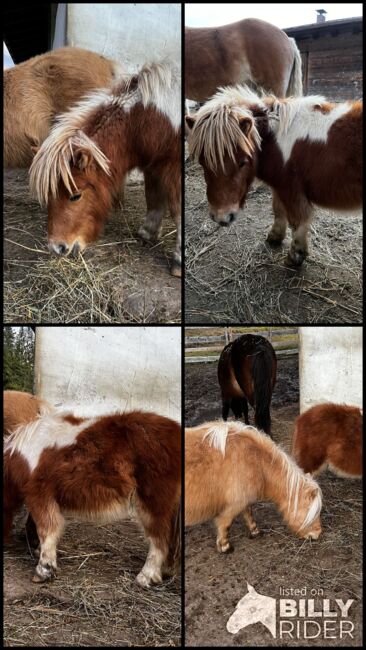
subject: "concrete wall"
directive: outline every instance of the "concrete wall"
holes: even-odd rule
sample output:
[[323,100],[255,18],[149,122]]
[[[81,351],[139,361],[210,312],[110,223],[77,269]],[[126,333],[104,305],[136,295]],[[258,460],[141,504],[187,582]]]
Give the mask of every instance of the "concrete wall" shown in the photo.
[[299,327],[299,362],[300,396],[300,413],[316,404],[328,401],[353,405],[362,406],[362,327]]
[[71,405],[82,405],[76,411],[81,414],[105,413],[109,410],[130,410],[136,408],[154,411],[181,421],[181,335],[179,327],[81,327],[37,327],[36,334],[35,371],[35,392],[52,403],[66,408]]
[[67,8],[67,44],[93,50],[105,56],[119,60],[124,66],[127,73],[134,73],[146,62],[157,61],[167,57],[173,60],[180,66],[181,60],[181,4],[134,4],[130,3],[122,4],[89,4],[68,3]]

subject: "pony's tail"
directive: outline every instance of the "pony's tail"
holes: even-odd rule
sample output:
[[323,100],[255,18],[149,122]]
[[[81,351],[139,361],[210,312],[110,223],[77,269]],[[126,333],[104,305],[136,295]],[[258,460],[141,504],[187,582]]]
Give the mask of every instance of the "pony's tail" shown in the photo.
[[254,388],[255,420],[256,426],[271,436],[271,428],[270,407],[272,392],[272,384],[271,380],[272,372],[272,358],[269,350],[263,350],[254,356],[252,367],[252,373]]
[[302,71],[302,63],[301,56],[296,43],[295,39],[290,38],[294,54],[294,60],[287,91],[286,95],[287,97],[294,96],[303,96]]
[[174,510],[171,521],[171,535],[170,539],[168,555],[166,565],[169,572],[176,575],[179,571],[181,552],[181,501],[179,501]]

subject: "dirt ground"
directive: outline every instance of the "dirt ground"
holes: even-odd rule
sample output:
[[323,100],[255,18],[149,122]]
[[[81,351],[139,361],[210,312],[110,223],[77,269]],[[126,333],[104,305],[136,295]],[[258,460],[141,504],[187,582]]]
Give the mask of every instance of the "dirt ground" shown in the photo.
[[[233,524],[229,537],[235,550],[229,555],[220,555],[216,552],[214,523],[207,523],[187,529],[185,535],[185,637],[187,646],[346,646],[362,646],[361,560],[362,554],[362,486],[360,481],[338,478],[326,471],[317,478],[323,492],[323,507],[321,516],[323,532],[318,541],[300,540],[289,531],[273,504],[260,502],[253,507],[253,513],[263,533],[259,538],[250,539],[244,524],[239,517]],[[325,597],[331,600],[331,609],[335,609],[335,599],[355,599],[350,609],[350,619],[355,625],[353,640],[349,637],[326,639],[322,634],[317,638],[305,640],[302,631],[299,639],[273,638],[269,630],[260,623],[250,625],[233,635],[226,631],[226,624],[238,602],[247,592],[247,582],[263,595],[280,598],[279,588],[307,589],[305,598],[309,598],[311,589],[324,589],[322,599],[315,598],[315,609],[319,608]],[[221,416],[221,405],[217,377],[217,363],[186,365],[185,404],[186,422],[188,426]],[[299,411],[298,398],[298,358],[281,358],[278,363],[278,379],[272,399],[272,430],[275,441],[289,452],[294,420]],[[277,631],[279,622],[277,605]],[[249,415],[252,424],[252,410]]]
[[185,200],[185,310],[187,323],[287,323],[362,323],[362,223],[360,215],[342,215],[316,208],[310,236],[310,256],[299,271],[284,266],[284,260],[290,244],[289,229],[283,246],[275,249],[264,242],[272,223],[271,192],[264,184],[250,190],[244,211],[240,213],[235,224],[227,228],[220,227],[209,218],[206,195],[206,188],[201,167],[194,162],[186,162]]
[[136,235],[145,213],[144,185],[138,182],[128,184],[125,191],[125,203],[108,219],[103,237],[75,260],[68,258],[58,258],[49,253],[47,247],[47,213],[28,194],[27,170],[5,170],[4,191],[4,321],[23,323],[118,323],[181,322],[181,281],[169,275],[169,267],[175,244],[175,224],[168,215],[164,220],[162,238],[158,244],[152,247],[146,244]]
[[41,585],[30,582],[36,561],[32,559],[27,549],[25,540],[20,538],[19,525],[5,550],[4,565],[4,645],[22,647],[113,646],[179,646],[181,642],[181,594],[180,579],[167,579],[163,585],[146,590],[137,585],[135,578],[145,562],[147,551],[147,543],[136,524],[128,521],[115,525],[95,527],[89,524],[69,523],[60,543],[58,556],[59,572],[55,581]]

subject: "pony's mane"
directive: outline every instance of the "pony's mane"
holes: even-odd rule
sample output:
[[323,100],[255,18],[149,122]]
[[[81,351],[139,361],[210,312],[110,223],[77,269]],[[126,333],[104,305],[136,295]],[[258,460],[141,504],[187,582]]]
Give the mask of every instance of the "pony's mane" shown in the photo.
[[[251,108],[255,106],[265,111],[268,118],[269,129],[279,135],[285,134],[290,128],[297,116],[301,116],[306,111],[311,114],[314,119],[325,119],[318,111],[314,115],[313,106],[327,102],[323,96],[293,97],[282,99],[278,99],[272,94],[265,93],[264,89],[259,89],[255,92],[245,84],[219,88],[215,95],[197,112],[194,126],[189,136],[190,152],[197,161],[203,152],[208,167],[215,172],[220,164],[224,171],[223,157],[226,151],[232,160],[235,160],[235,151],[239,146],[247,155],[252,156],[255,147],[260,148],[261,144],[261,138],[257,129]],[[249,132],[248,136],[244,136],[239,125],[239,120],[244,117],[252,120],[252,128]]]
[[[174,128],[179,129],[181,121],[180,86],[180,74],[178,68],[166,61],[159,63],[145,64],[138,74],[119,78],[110,89],[102,89],[88,94],[65,113],[57,117],[55,124],[34,158],[30,170],[30,190],[42,205],[47,205],[50,196],[57,197],[59,180],[61,179],[70,195],[78,191],[72,175],[71,168],[77,151],[81,149],[88,152],[96,163],[107,175],[111,175],[110,162],[95,141],[84,132],[90,118],[97,111],[106,106],[110,107],[109,115],[113,116],[115,107],[117,116],[121,108],[127,112],[140,101],[145,108],[149,103],[155,105],[157,109],[168,116]],[[131,82],[137,78],[136,88]],[[98,132],[96,128],[92,137]]]
[[[216,171],[220,165],[224,172],[224,157],[226,152],[230,159],[235,161],[235,153],[238,147],[248,156],[252,157],[254,150],[261,146],[261,139],[251,112],[248,108],[239,104],[244,101],[239,91],[244,90],[249,101],[259,102],[258,96],[247,87],[236,86],[220,88],[216,94],[197,112],[194,126],[188,138],[190,152],[194,159],[198,160],[203,153],[208,169]],[[251,128],[246,136],[240,128],[240,121],[243,117],[251,122]]]
[[292,458],[271,439],[268,435],[254,427],[237,422],[214,421],[205,424],[206,431],[203,435],[203,440],[208,439],[208,443],[213,447],[217,449],[224,455],[229,438],[235,435],[239,435],[250,438],[271,454],[273,463],[277,460],[281,461],[282,467],[286,474],[286,484],[288,499],[288,514],[292,510],[293,515],[297,514],[298,505],[299,491],[302,485],[306,484],[307,488],[313,488],[317,493],[299,529],[308,527],[320,513],[322,505],[321,489],[317,483],[309,474],[305,474]]

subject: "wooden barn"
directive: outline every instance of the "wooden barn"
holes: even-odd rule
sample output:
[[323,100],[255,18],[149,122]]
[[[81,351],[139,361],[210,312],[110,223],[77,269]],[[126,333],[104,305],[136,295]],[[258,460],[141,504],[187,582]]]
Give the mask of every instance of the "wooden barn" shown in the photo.
[[362,97],[362,17],[351,18],[327,21],[323,18],[324,11],[319,9],[317,23],[284,29],[288,36],[294,38],[301,53],[303,70],[304,95],[321,94],[331,101],[338,101],[358,99]]

